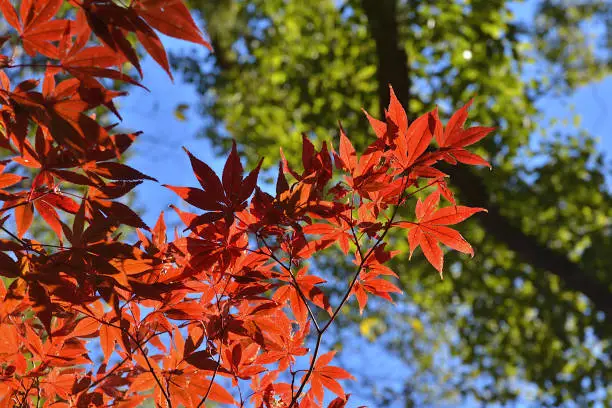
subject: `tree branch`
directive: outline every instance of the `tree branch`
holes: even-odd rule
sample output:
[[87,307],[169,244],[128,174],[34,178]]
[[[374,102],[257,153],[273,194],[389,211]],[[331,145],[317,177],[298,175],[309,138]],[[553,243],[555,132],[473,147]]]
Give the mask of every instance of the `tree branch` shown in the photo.
[[362,6],[368,19],[368,27],[376,44],[377,59],[378,63],[377,75],[380,112],[384,112],[389,100],[389,84],[392,84],[397,97],[407,109],[409,99],[411,83],[409,71],[408,57],[399,40],[398,26],[396,17],[397,13],[397,7],[396,0],[362,0]]
[[581,292],[591,300],[595,307],[605,313],[607,322],[612,320],[612,293],[606,285],[592,277],[577,264],[569,259],[564,255],[539,242],[536,238],[523,232],[517,224],[503,215],[500,207],[489,199],[490,195],[484,181],[471,171],[463,167],[456,167],[446,170],[460,193],[470,205],[487,208],[488,213],[477,217],[480,223],[487,233],[505,244],[523,260],[538,269],[543,269],[559,277],[567,288]]

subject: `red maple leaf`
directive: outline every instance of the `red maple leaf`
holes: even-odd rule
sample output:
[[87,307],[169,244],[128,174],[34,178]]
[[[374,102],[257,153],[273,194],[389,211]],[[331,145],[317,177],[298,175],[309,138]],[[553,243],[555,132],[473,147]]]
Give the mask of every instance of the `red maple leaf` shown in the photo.
[[495,129],[494,127],[483,127],[479,126],[463,129],[468,116],[468,110],[474,100],[470,100],[468,103],[454,113],[443,130],[437,114],[437,109],[433,111],[433,117],[437,124],[435,131],[435,138],[442,151],[444,159],[452,164],[459,162],[470,165],[483,165],[491,167],[489,163],[481,157],[464,149],[464,147],[474,144],[482,139]]
[[173,191],[190,204],[208,212],[197,217],[191,221],[188,228],[193,229],[200,225],[210,223],[224,218],[229,221],[234,220],[234,213],[246,209],[246,200],[251,196],[256,186],[258,176],[263,159],[258,164],[247,176],[243,178],[243,169],[234,141],[232,149],[223,169],[222,181],[208,165],[198,159],[185,149],[190,159],[193,170],[202,188],[182,187],[163,185]]
[[58,48],[51,43],[55,41],[62,35],[68,24],[68,20],[52,20],[62,6],[63,0],[23,0],[21,4],[19,17],[9,0],[0,0],[0,9],[6,20],[11,26],[17,30],[23,43],[24,49],[30,56],[35,56],[37,52],[51,58],[57,59],[58,55]]
[[352,375],[340,367],[328,365],[331,361],[336,353],[333,351],[322,355],[318,358],[314,366],[310,380],[311,387],[310,391],[318,402],[323,402],[324,392],[323,388],[325,387],[338,396],[345,397],[345,394],[340,383],[336,380],[349,379],[355,379]]
[[483,208],[459,206],[450,206],[438,209],[440,196],[438,189],[423,201],[419,199],[416,208],[416,222],[403,221],[395,223],[395,225],[408,229],[408,239],[410,247],[410,256],[420,245],[426,258],[439,272],[442,277],[443,259],[443,254],[439,244],[440,242],[456,250],[473,256],[473,250],[470,244],[455,230],[446,226],[461,222],[478,212],[487,211]]

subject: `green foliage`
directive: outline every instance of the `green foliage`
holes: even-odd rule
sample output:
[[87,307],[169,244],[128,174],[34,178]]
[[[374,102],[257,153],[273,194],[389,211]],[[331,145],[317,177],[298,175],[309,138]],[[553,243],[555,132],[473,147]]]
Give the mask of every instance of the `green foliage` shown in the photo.
[[[410,84],[409,110],[419,113],[439,105],[443,118],[461,102],[475,96],[472,121],[499,126],[498,135],[482,144],[495,169],[478,173],[487,190],[482,192],[483,198],[500,206],[500,214],[541,245],[565,256],[585,274],[582,278],[612,292],[610,224],[612,198],[605,184],[606,167],[591,136],[574,127],[543,129],[544,139],[536,132],[542,98],[565,93],[608,74],[611,69],[608,28],[611,6],[605,2],[587,2],[574,8],[573,2],[538,0],[519,5],[503,0],[439,1],[407,1],[396,4],[400,43],[409,58],[396,64],[407,64]],[[477,250],[473,261],[450,264],[451,275],[442,283],[425,262],[408,269],[402,261],[392,267],[401,274],[406,304],[419,312],[392,317],[383,308],[363,321],[358,329],[368,340],[383,335],[391,351],[422,374],[406,380],[405,400],[439,403],[468,396],[483,401],[509,402],[520,396],[536,399],[541,406],[574,402],[582,406],[593,400],[612,402],[611,350],[612,318],[596,308],[589,298],[560,277],[525,260],[525,256],[510,249],[503,236],[484,238],[483,224],[473,221],[464,231]],[[216,16],[207,26],[216,52],[211,76],[206,64],[192,56],[182,55],[174,61],[203,94],[201,110],[213,119],[203,133],[225,149],[232,136],[242,142],[251,161],[265,155],[267,166],[274,166],[279,143],[289,157],[299,152],[300,132],[312,132],[325,141],[337,132],[336,118],[342,117],[345,131],[357,145],[370,130],[364,117],[354,113],[360,106],[377,115],[377,105],[363,106],[376,92],[378,58],[364,5],[368,0],[287,2],[282,0],[222,1],[192,0],[192,5],[206,16]],[[440,347],[445,346],[463,365],[449,375],[431,362]],[[532,7],[534,18],[514,14]],[[343,271],[335,257],[329,270]],[[492,381],[486,388],[474,377]],[[524,382],[533,384],[533,391],[525,391]],[[407,245],[399,238],[395,246]],[[382,405],[388,396],[377,399]],[[598,389],[606,392],[593,396]]]

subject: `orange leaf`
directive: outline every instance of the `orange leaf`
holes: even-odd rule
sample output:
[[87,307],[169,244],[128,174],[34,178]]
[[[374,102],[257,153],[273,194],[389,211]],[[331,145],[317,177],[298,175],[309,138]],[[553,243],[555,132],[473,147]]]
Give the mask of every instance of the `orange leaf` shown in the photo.
[[17,228],[17,234],[19,238],[22,238],[29,228],[32,223],[33,219],[33,207],[32,203],[27,202],[15,208],[15,216]]
[[104,357],[104,362],[108,362],[115,348],[115,338],[114,331],[115,329],[106,324],[102,324],[99,334],[100,336],[100,344]]

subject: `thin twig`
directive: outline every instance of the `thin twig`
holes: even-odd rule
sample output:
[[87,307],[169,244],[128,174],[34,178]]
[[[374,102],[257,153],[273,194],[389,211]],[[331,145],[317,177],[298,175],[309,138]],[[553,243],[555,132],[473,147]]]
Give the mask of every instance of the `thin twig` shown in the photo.
[[88,390],[92,389],[93,388],[102,382],[106,379],[122,366],[123,366],[128,359],[128,357],[124,357],[122,361],[118,363],[109,371],[102,377],[99,379],[93,382],[89,385]]
[[[352,234],[354,238],[354,241],[361,259],[363,256],[362,250],[360,244],[360,238],[358,238],[356,232],[354,228],[353,208],[351,208],[350,211],[351,221],[350,226]],[[353,205],[354,201],[354,191],[352,192],[351,201],[351,205]]]
[[0,208],[0,213],[2,213],[26,204],[32,203],[36,201],[53,192],[53,190],[48,190],[36,197],[25,201],[19,202],[16,204],[6,207]]
[[320,326],[309,304],[305,295],[301,289],[297,281],[290,268],[290,266],[288,267],[280,260],[275,256],[272,250],[267,243],[264,238],[259,235],[261,234],[256,234],[257,238],[262,240],[262,241],[269,252],[268,256],[279,264],[288,274],[292,280],[292,284],[296,289],[307,310],[308,314],[314,325],[318,334],[321,331]]
[[1,229],[12,238],[21,244],[24,248],[25,249],[29,249],[30,247],[30,245],[9,230],[4,227],[5,226],[0,226],[0,230]]
[[[223,338],[221,338],[218,353],[217,363],[206,392],[200,401],[196,408],[200,408],[204,404],[208,397],[211,391],[212,387],[220,366],[223,347]],[[214,283],[212,287],[215,292],[216,304],[221,320],[221,332],[222,336],[225,336],[225,331],[226,331],[224,322],[223,315],[220,305],[220,298],[218,294],[214,288]],[[231,280],[232,279],[228,278],[223,290],[221,296],[224,296],[228,285]]]
[[120,330],[128,336],[135,344],[138,349],[142,354],[149,369],[150,374],[151,373],[160,389],[167,403],[169,408],[172,408],[172,403],[170,397],[166,392],[151,363],[150,362],[146,352],[138,340],[130,333],[122,327],[106,321],[100,319],[94,315],[87,313],[83,313],[103,324],[116,328]]
[[340,311],[349,298],[354,287],[365,264],[371,255],[382,242],[385,237],[392,226],[400,204],[405,198],[404,191],[406,187],[406,178],[402,186],[401,193],[384,230],[375,243],[361,260],[351,282],[340,303],[335,310],[329,320],[318,333],[316,340],[315,346],[309,368],[301,382],[299,389],[292,398],[289,408],[294,407],[297,403],[297,401],[304,389],[314,369],[321,343],[322,337],[327,330],[335,320]]

